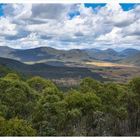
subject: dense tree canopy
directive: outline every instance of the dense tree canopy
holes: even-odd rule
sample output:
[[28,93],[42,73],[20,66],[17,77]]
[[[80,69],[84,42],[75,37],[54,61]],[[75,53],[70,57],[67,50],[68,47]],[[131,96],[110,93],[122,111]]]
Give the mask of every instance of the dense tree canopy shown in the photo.
[[18,116],[20,118],[29,119],[29,117],[33,114],[31,114],[34,108],[35,101],[37,96],[35,91],[29,87],[27,83],[24,82],[19,80],[19,78],[14,75],[8,75],[5,77],[0,79],[0,105],[1,103],[0,111],[3,117],[4,116],[6,118],[16,117]]
[[28,124],[25,120],[21,120],[17,118],[13,118],[9,120],[5,120],[4,118],[0,117],[0,136],[35,136],[36,134],[36,130],[32,128],[30,124]]
[[70,89],[65,92],[61,90],[51,81],[37,76],[23,81],[21,77],[16,74],[10,73],[4,77],[0,78],[0,135],[3,136],[65,136],[140,136],[140,78],[136,78],[132,79],[129,83],[124,84],[114,83],[102,83],[90,78],[86,78],[81,81],[79,88],[75,89]]

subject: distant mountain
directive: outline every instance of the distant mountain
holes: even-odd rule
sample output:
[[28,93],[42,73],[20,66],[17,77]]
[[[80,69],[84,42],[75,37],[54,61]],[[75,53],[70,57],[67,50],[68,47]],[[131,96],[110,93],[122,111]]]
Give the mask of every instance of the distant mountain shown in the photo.
[[71,63],[77,62],[94,60],[105,61],[121,63],[130,63],[128,59],[132,59],[131,62],[137,65],[139,65],[136,63],[140,63],[137,60],[138,57],[139,59],[139,55],[134,58],[133,58],[136,54],[140,52],[139,50],[128,48],[130,49],[126,49],[120,52],[118,52],[110,48],[105,50],[100,50],[92,48],[93,49],[84,49],[82,50],[78,49],[64,50],[60,50],[49,47],[42,47],[31,49],[22,50],[20,49],[14,49],[4,46],[0,46],[0,57],[8,58],[20,61],[21,62],[27,62],[31,64],[36,63],[43,63],[48,64],[54,66],[63,66],[66,64],[64,63],[73,62]]
[[55,58],[56,54],[59,54],[60,52],[52,48],[45,47],[42,47],[38,48],[23,50],[17,50],[11,54],[15,55],[13,56],[22,62],[34,61],[38,61],[42,60],[47,59]]
[[17,50],[10,48],[6,46],[0,46],[0,55],[1,57],[10,58],[15,57],[11,54]]
[[132,64],[138,66],[140,66],[140,52],[135,53],[133,56],[132,54],[128,56],[124,59],[120,61],[121,63]]
[[120,60],[121,59],[118,53],[118,52],[115,51],[115,50],[108,48],[110,49],[103,50],[91,49],[87,49],[85,50],[90,57],[97,60],[107,61],[111,61],[111,62]]
[[134,55],[139,52],[140,52],[140,51],[135,49],[129,48],[127,49],[126,49],[120,52],[119,55],[125,56],[125,57],[129,56]]
[[[130,48],[123,50],[119,52],[116,51],[110,48],[105,50],[91,49],[85,49],[85,50],[89,56],[93,58],[94,59],[103,61],[118,62],[116,63],[123,62],[129,62],[124,60],[126,59],[127,61],[127,59],[132,57],[133,60],[133,56],[134,56],[140,52],[139,50],[134,49]],[[138,56],[137,57],[138,59]]]
[[78,60],[82,61],[80,60],[85,60],[89,59],[89,57],[87,53],[79,49],[74,49],[66,51],[67,50],[58,50],[53,48],[47,47],[42,47],[31,49],[24,50],[18,49],[20,50],[16,49],[12,49],[5,46],[1,46],[0,49],[0,56],[2,57],[9,58],[21,61],[22,62],[28,62],[41,61],[50,59],[65,60]]

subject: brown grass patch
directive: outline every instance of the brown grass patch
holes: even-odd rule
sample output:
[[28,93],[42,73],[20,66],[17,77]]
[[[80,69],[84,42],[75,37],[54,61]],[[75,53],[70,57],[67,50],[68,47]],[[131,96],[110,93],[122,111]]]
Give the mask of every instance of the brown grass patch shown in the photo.
[[100,67],[134,67],[134,65],[120,64],[108,62],[96,62],[92,61],[94,62],[86,62],[86,64],[90,65],[94,65]]

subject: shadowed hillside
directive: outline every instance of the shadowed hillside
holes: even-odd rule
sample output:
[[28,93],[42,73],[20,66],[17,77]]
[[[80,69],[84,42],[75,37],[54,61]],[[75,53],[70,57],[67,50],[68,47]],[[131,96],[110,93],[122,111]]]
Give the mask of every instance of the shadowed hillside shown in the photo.
[[86,77],[92,77],[98,80],[102,80],[104,81],[105,79],[97,73],[93,72],[91,72],[91,70],[87,68],[81,68],[61,66],[52,66],[45,64],[42,63],[30,65],[24,64],[18,61],[5,58],[0,58],[0,64],[8,67],[9,68],[13,69],[24,74],[32,76],[34,75],[38,75],[43,77],[51,79],[66,78],[76,78],[80,79]]

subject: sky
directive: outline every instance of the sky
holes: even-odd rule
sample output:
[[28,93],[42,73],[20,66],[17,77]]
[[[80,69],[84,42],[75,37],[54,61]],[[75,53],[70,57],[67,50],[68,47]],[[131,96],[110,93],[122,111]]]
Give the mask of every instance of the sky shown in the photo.
[[109,4],[0,4],[0,46],[7,46],[18,49],[27,49],[39,47],[43,46],[52,47],[58,49],[81,49],[90,48],[105,49],[109,48],[118,49],[133,48],[140,49],[140,4],[125,4],[111,3]]

